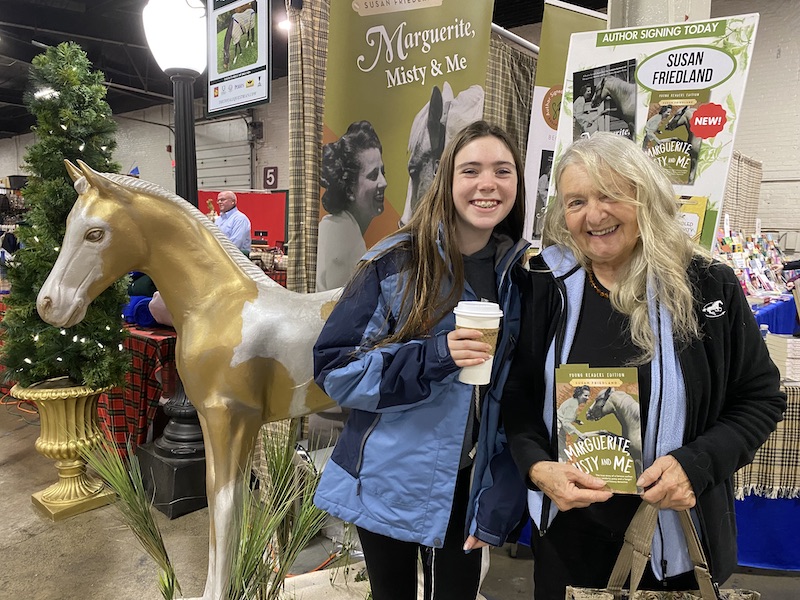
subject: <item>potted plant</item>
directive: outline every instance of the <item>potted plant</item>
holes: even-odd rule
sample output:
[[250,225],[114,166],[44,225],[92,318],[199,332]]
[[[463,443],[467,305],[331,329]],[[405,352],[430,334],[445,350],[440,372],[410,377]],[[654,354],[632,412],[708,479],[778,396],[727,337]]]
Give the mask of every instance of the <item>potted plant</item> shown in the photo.
[[123,383],[130,359],[123,350],[122,307],[126,300],[126,282],[120,281],[93,302],[81,323],[69,329],[54,328],[41,320],[36,309],[36,296],[56,259],[65,230],[67,216],[77,197],[63,161],[80,159],[101,172],[115,172],[120,167],[111,161],[116,126],[107,103],[102,73],[94,70],[81,46],[68,41],[34,58],[25,103],[38,122],[33,128],[36,138],[24,156],[29,178],[23,194],[28,210],[16,233],[22,247],[15,253],[8,272],[11,289],[6,301],[7,310],[0,327],[3,345],[0,360],[5,367],[5,379],[18,382],[11,391],[15,397],[36,402],[40,414],[41,434],[35,446],[43,455],[56,459],[60,482],[34,495],[34,503],[56,520],[108,502],[102,482],[88,477],[77,448],[95,445],[102,434],[97,426],[96,407],[100,392]]

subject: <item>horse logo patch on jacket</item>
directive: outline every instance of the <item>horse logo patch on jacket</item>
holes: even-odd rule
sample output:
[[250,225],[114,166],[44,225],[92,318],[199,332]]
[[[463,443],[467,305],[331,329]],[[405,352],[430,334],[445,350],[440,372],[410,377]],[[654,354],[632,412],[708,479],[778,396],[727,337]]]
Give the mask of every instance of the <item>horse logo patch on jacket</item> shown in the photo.
[[722,300],[716,300],[706,304],[702,308],[702,312],[709,318],[718,318],[722,316],[726,313]]

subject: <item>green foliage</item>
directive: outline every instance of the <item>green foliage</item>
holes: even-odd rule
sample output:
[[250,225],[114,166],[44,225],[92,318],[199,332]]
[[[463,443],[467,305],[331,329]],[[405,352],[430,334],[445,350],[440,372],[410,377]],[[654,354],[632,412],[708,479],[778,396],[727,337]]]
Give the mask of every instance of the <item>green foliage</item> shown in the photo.
[[150,501],[143,482],[140,465],[130,444],[127,448],[127,463],[118,453],[116,447],[104,439],[99,445],[93,448],[81,448],[81,455],[115,493],[118,500],[115,504],[123,521],[131,530],[143,548],[159,567],[159,588],[164,600],[171,600],[182,591],[169,558],[159,529],[153,518]]
[[[77,44],[70,42],[61,44],[34,58],[30,76],[31,89],[25,95],[26,104],[38,123],[34,128],[37,141],[26,150],[25,163],[30,176],[23,194],[29,210],[16,235],[24,247],[15,254],[8,271],[12,291],[6,301],[8,309],[0,326],[4,343],[0,360],[7,368],[4,376],[25,386],[53,377],[68,376],[74,383],[95,388],[121,384],[129,364],[129,356],[121,349],[125,334],[121,327],[121,310],[126,301],[126,281],[120,281],[104,292],[90,305],[85,318],[80,324],[65,330],[50,326],[39,318],[35,305],[38,293],[54,263],[66,229],[66,219],[77,197],[64,164],[64,158],[74,163],[78,158],[100,172],[118,172],[119,166],[110,159],[116,144],[113,135],[117,127],[105,98],[106,92],[101,71],[94,71],[84,51]],[[54,93],[36,99],[34,91],[51,88]]]
[[253,490],[246,490],[239,518],[239,532],[233,542],[231,571],[226,592],[223,596],[225,600],[276,600],[280,598],[284,582],[299,554],[321,530],[326,514],[313,504],[313,497],[320,477],[311,465],[299,460],[295,448],[297,424],[294,420],[287,429],[264,427],[262,439],[269,480],[262,480],[260,494]]
[[[298,555],[321,530],[326,514],[313,505],[313,496],[320,477],[312,466],[298,459],[295,447],[297,426],[279,430],[264,431],[263,438],[268,477],[259,490],[247,486],[248,477],[242,477],[242,489],[236,493],[236,528],[229,538],[231,563],[227,586],[221,600],[277,600],[282,598],[283,584]],[[152,515],[151,502],[143,483],[140,465],[130,445],[125,461],[110,442],[105,441],[95,447],[81,449],[81,454],[88,464],[118,496],[115,506],[143,548],[159,567],[159,588],[164,600],[171,600],[181,591],[159,529]]]

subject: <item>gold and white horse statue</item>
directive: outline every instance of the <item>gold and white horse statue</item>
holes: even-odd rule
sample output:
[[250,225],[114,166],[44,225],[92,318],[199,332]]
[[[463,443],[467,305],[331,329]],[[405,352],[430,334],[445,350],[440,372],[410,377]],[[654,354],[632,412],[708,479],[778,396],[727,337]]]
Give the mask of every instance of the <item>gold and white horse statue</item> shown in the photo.
[[274,282],[254,265],[202,213],[181,198],[153,184],[121,175],[101,174],[79,161],[79,167],[66,163],[79,196],[68,218],[65,236],[57,261],[38,295],[37,308],[44,321],[59,327],[72,327],[84,317],[89,303],[120,277],[135,269],[151,276],[173,318],[177,334],[176,363],[187,394],[197,410],[204,436],[207,465],[207,492],[210,518],[208,572],[203,600],[220,599],[229,572],[231,537],[235,535],[234,511],[242,491],[244,470],[261,424],[320,411],[335,404],[313,382],[312,347],[324,323],[323,310],[339,290],[310,294],[293,293]]

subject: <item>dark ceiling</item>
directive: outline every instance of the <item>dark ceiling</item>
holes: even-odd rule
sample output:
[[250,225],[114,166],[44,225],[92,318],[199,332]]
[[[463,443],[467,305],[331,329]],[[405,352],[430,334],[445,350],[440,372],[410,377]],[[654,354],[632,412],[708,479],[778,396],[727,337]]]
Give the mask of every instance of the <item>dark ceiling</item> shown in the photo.
[[[23,93],[28,83],[28,73],[32,58],[42,52],[44,47],[71,40],[81,44],[95,68],[104,72],[108,88],[108,101],[114,114],[136,110],[172,101],[172,83],[155,62],[147,46],[140,13],[148,0],[0,0],[0,139],[29,132],[33,121],[23,103]],[[495,0],[493,22],[507,29],[542,21],[543,0]],[[287,76],[287,50],[286,35],[277,29],[272,42],[273,79]],[[285,18],[285,0],[271,0],[274,23]],[[588,8],[606,8],[607,0],[585,0],[572,2]],[[202,77],[196,82],[195,97],[204,97],[204,82]]]

